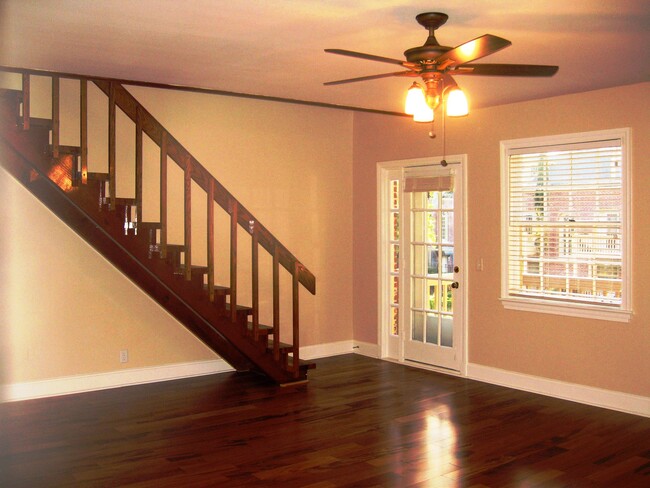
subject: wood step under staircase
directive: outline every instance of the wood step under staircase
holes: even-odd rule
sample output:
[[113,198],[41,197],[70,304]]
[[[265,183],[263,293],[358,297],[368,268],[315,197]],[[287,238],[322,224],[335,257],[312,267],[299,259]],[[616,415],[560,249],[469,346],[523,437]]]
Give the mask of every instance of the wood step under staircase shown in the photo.
[[[22,90],[0,89],[0,158],[2,166],[69,226],[176,318],[190,331],[237,370],[259,372],[280,384],[303,383],[314,364],[299,359],[299,286],[315,294],[315,277],[262,225],[177,141],[137,101],[120,83],[111,80],[62,75],[79,81],[81,134],[79,146],[59,145],[59,75],[48,73],[52,80],[52,119],[30,117],[30,74],[42,74],[22,69]],[[88,83],[93,83],[108,97],[108,172],[88,172],[87,95]],[[135,198],[116,198],[115,108],[121,109],[136,125]],[[142,173],[142,137],[144,133],[160,147],[160,221],[143,222]],[[184,244],[167,243],[167,166],[171,160],[184,171]],[[205,192],[207,204],[207,264],[192,264],[191,183],[196,183]],[[251,236],[252,306],[237,305],[237,227],[243,227]],[[215,203],[229,214],[229,254],[230,284],[218,284],[214,282],[216,256],[214,252]],[[270,253],[273,262],[272,281],[272,325],[264,325],[259,322],[259,249]],[[287,342],[281,342],[279,277],[282,268],[292,276],[292,326]]]

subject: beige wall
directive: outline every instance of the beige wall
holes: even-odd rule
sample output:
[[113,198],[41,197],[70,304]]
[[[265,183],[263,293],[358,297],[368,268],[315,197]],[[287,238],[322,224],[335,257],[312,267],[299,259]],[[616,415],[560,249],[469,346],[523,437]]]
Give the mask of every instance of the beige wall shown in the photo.
[[[134,94],[248,209],[316,275],[317,296],[301,291],[301,346],[352,340],[351,256],[352,252],[352,114],[345,111],[263,101],[140,88],[132,88]],[[0,191],[6,204],[0,208],[0,245],[2,290],[0,294],[0,353],[2,360],[0,384],[25,382],[67,376],[211,359],[217,357],[72,232],[1,169]],[[282,321],[290,322],[290,277],[283,273]],[[157,177],[157,152],[149,146],[145,170]],[[271,259],[261,256],[262,278],[271,279]],[[197,191],[193,195],[199,218],[206,211]],[[129,349],[129,363],[123,365],[118,362],[120,349]],[[118,128],[118,138],[129,144],[128,127]],[[250,250],[241,250],[241,269],[245,271]],[[205,260],[205,249],[197,243],[196,261]],[[156,185],[145,184],[146,197],[152,200]],[[118,195],[128,193],[128,181],[121,186],[118,174]],[[270,298],[263,299],[263,312],[270,314]],[[157,218],[157,210],[147,209],[144,217]],[[250,300],[250,293],[243,291],[240,304]],[[180,194],[180,187],[169,191],[173,200]],[[220,263],[220,274],[227,276],[227,266]],[[92,160],[91,170],[99,170],[99,162]],[[182,240],[182,232],[175,231],[170,236]],[[198,242],[202,230],[197,228],[194,243]],[[243,244],[248,236],[244,232],[240,234]],[[172,212],[178,221],[180,212]]]
[[[650,83],[473,111],[468,118],[447,122],[447,154],[468,154],[468,234],[469,362],[528,374],[641,395],[650,395],[650,360],[646,350],[650,340],[650,309],[644,294],[650,267],[645,245],[649,241],[650,198],[644,186],[650,179],[649,130]],[[129,88],[152,113],[317,276],[317,296],[301,293],[302,346],[348,340],[377,343],[376,162],[441,155],[441,134],[434,140],[427,137],[428,125],[417,125],[405,118],[243,99],[139,88]],[[503,310],[499,300],[499,140],[613,128],[632,127],[634,212],[634,318],[626,324]],[[45,209],[11,178],[0,170],[0,193],[8,203],[0,208],[1,233],[0,351],[3,369],[0,384],[215,358],[213,354]],[[118,351],[128,347],[131,361],[126,365],[118,364]],[[485,270],[478,273],[471,264],[483,257]],[[156,165],[156,151],[149,148],[150,164]],[[149,199],[155,192],[155,185],[145,188]]]
[[[645,297],[650,274],[647,244],[650,240],[650,194],[646,188],[650,178],[650,111],[650,83],[634,85],[472,111],[468,118],[447,122],[447,154],[467,154],[468,204],[469,362],[542,377],[646,396],[650,395],[650,305]],[[499,140],[617,128],[632,127],[633,221],[633,318],[628,324],[505,310],[499,301],[500,279],[500,223]],[[442,151],[440,136],[434,141],[427,137],[428,127],[418,126],[407,119],[389,118],[357,113],[355,120],[353,191],[354,225],[354,339],[375,343],[377,338],[376,162],[439,155]],[[476,271],[473,265],[479,257],[484,259],[484,272]]]

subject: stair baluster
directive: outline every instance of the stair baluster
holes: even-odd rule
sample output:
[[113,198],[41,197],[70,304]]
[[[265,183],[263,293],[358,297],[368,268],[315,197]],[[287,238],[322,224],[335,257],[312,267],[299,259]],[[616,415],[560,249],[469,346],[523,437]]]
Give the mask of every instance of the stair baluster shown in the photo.
[[51,98],[52,118],[51,135],[52,157],[56,159],[59,157],[60,129],[60,81],[58,76],[52,76],[52,93]]
[[30,130],[30,75],[23,72],[22,77],[22,115],[21,119],[22,123],[22,130]]

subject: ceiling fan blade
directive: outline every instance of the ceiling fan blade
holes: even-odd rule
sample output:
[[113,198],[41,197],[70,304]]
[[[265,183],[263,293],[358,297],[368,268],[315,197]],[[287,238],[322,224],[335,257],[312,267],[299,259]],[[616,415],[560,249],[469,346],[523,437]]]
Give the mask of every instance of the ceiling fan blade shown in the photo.
[[419,75],[415,72],[411,71],[400,71],[402,72],[387,73],[360,77],[335,81],[325,82],[324,85],[328,86],[348,83],[355,82],[371,80],[396,76],[402,76],[407,77],[411,76],[414,77]]
[[489,34],[484,35],[462,44],[438,56],[435,60],[439,67],[443,69],[449,66],[456,65],[461,65],[475,60],[494,53],[502,49],[511,45],[511,41]]
[[338,49],[325,49],[325,52],[358,58],[374,61],[395,64],[406,67],[411,68],[415,68],[417,64],[401,60],[390,58],[373,55],[369,54],[346,50]]
[[558,70],[559,66],[541,65],[515,64],[482,64],[466,64],[453,69],[453,74],[488,76],[494,76],[549,77],[554,75]]

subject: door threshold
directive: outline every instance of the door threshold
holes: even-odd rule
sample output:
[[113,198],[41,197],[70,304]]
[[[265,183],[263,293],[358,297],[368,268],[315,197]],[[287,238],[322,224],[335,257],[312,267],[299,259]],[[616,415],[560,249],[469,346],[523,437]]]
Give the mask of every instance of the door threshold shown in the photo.
[[418,368],[449,375],[461,377],[466,376],[461,373],[461,371],[442,367],[407,359],[399,360],[394,358],[386,357],[385,358],[381,358],[382,360],[399,364]]

